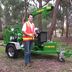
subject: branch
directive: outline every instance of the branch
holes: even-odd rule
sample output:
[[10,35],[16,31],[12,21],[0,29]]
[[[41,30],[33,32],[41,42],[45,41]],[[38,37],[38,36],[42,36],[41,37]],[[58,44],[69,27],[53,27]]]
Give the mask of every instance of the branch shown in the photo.
[[48,2],[52,0],[43,0],[48,3]]
[[47,5],[50,0],[43,0],[47,3],[42,6],[42,7],[46,5]]
[[36,6],[37,8],[37,3],[35,3],[35,0],[32,0]]
[[47,3],[42,6],[42,7],[48,4],[48,2],[45,2]]

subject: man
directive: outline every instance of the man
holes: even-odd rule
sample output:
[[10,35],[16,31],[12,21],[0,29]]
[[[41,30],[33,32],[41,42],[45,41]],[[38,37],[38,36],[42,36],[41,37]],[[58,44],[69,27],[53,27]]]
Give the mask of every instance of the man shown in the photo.
[[30,66],[31,58],[31,51],[32,45],[34,38],[35,34],[36,36],[35,30],[35,26],[33,22],[33,16],[30,14],[28,17],[28,21],[24,23],[22,29],[23,35],[24,47],[25,48],[24,51],[24,56],[25,62],[25,66]]

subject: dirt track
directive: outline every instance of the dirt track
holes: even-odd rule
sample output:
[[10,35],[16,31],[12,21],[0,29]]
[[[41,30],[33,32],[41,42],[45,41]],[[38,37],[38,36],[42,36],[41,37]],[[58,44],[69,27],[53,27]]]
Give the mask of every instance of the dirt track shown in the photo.
[[66,59],[66,61],[67,62],[63,63],[57,61],[56,57],[52,56],[43,56],[39,55],[35,56],[37,55],[32,55],[32,59],[34,62],[31,67],[25,67],[24,64],[23,56],[21,56],[16,59],[11,59],[7,57],[4,51],[0,53],[0,72],[72,72],[72,58]]

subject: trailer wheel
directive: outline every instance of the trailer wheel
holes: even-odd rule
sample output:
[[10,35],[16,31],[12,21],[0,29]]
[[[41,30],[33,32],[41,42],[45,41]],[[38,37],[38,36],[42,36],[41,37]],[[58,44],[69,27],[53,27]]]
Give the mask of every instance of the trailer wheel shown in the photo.
[[16,58],[18,55],[18,50],[17,52],[16,48],[14,44],[8,44],[6,47],[6,52],[9,58]]
[[64,56],[64,52],[62,50],[59,54],[58,52],[58,61],[63,62],[65,62]]

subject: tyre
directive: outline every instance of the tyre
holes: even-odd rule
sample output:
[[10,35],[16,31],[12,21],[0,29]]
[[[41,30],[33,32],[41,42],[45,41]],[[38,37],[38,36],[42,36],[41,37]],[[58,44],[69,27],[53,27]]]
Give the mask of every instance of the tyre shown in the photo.
[[18,50],[17,52],[16,48],[14,44],[8,44],[6,47],[6,52],[9,58],[17,58],[18,54]]

